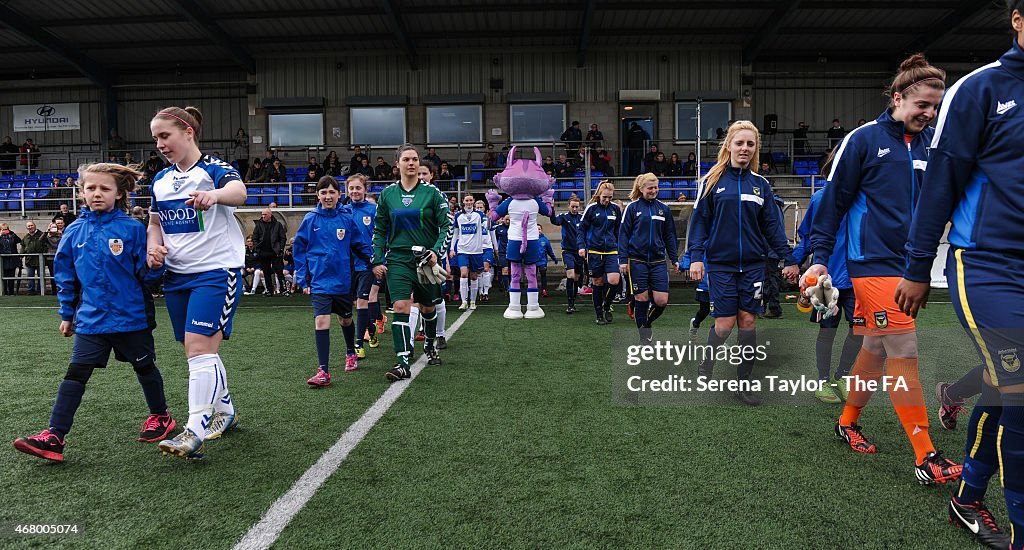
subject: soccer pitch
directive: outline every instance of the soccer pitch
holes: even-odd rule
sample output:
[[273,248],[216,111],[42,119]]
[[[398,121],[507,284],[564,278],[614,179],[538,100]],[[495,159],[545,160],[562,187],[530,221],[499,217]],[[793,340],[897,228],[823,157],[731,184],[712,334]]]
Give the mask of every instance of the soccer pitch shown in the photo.
[[[472,313],[450,340],[441,366],[425,367],[404,393],[281,532],[275,548],[541,547],[802,548],[965,548],[974,543],[945,520],[950,487],[923,487],[914,482],[912,449],[884,393],[877,394],[862,415],[865,432],[880,449],[876,455],[855,454],[832,436],[841,406],[820,404],[807,392],[785,400],[766,395],[763,407],[741,407],[727,394],[699,406],[621,406],[614,403],[613,334],[636,333],[621,304],[611,327],[596,326],[587,296],[574,316],[564,315],[564,298],[545,299],[546,319],[512,322],[501,318],[504,305],[496,291],[495,300]],[[14,451],[10,441],[45,429],[57,387],[70,359],[71,340],[58,336],[56,306],[43,298],[0,298],[5,330],[0,376],[0,413],[4,451],[0,452],[1,524],[80,524],[84,531],[73,537],[3,536],[1,547],[148,548],[231,548],[390,386],[382,373],[393,364],[390,329],[353,374],[342,373],[343,344],[339,327],[332,328],[333,386],[313,390],[304,383],[316,366],[308,298],[245,297],[236,315],[233,338],[221,348],[241,426],[207,445],[207,459],[197,464],[160,456],[155,444],[135,441],[147,409],[131,367],[115,361],[92,377],[65,449],[65,464],[52,464]],[[942,431],[935,416],[934,381],[955,379],[978,361],[943,292],[932,294],[933,303],[919,317],[922,378],[935,446],[959,463],[966,430]],[[759,320],[758,327],[776,341],[786,376],[814,375],[814,330],[793,305],[785,305],[785,320]],[[158,307],[157,351],[171,412],[181,427],[186,419],[187,366],[162,308]],[[691,288],[676,288],[656,333],[684,339],[693,311]],[[993,481],[988,500],[997,519],[1007,517],[998,481]],[[715,375],[726,379],[732,370],[719,364]],[[450,306],[449,325],[461,314]]]

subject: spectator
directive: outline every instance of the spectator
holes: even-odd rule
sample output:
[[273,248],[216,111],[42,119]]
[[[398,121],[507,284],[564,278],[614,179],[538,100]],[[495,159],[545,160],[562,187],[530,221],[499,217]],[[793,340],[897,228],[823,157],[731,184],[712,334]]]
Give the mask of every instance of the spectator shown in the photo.
[[670,156],[666,172],[666,177],[681,177],[683,173],[683,167],[682,162],[677,153],[672,152]]
[[585,138],[586,143],[588,148],[592,151],[596,150],[599,146],[603,146],[604,137],[597,124],[596,123],[592,123],[588,132]]
[[544,173],[549,173],[553,175],[556,171],[556,166],[551,156],[545,156],[542,163],[541,168],[546,172]]
[[659,151],[655,155],[654,159],[648,168],[648,171],[659,177],[664,177],[668,168],[668,162],[665,157],[664,153]]
[[759,174],[763,176],[774,175],[775,173],[774,168],[773,170],[769,161],[762,161],[761,164]]
[[317,161],[316,157],[309,157],[309,163],[307,167],[307,171],[312,170],[316,172],[318,179],[324,175],[325,173],[324,169],[321,164]]
[[440,164],[440,169],[437,178],[438,182],[450,182],[456,179],[454,175],[448,162],[443,160]]
[[688,159],[684,165],[683,170],[683,176],[693,178],[697,176],[698,165],[696,156],[694,152],[690,152],[688,155]]
[[[362,173],[360,171],[362,167],[368,164],[368,158],[365,154],[363,154],[361,146],[357,145],[353,149],[353,155],[350,161],[350,168],[349,175],[352,175],[356,173]],[[372,177],[372,167],[370,174],[366,174],[368,177]],[[363,164],[363,160],[367,161],[365,165]]]
[[829,142],[829,146],[830,150],[836,146],[842,140],[846,133],[845,129],[840,125],[840,120],[837,118],[832,120],[832,127],[828,130],[827,135]]
[[131,217],[137,221],[144,225],[142,226],[148,227],[149,223],[149,215],[143,207],[139,206],[134,206],[131,211]]
[[554,165],[555,177],[561,179],[574,177],[573,176],[574,169],[567,159],[566,154],[560,154],[559,159]]
[[118,157],[117,153],[111,152],[108,156],[108,158],[106,162],[112,164],[121,164],[121,160]]
[[565,144],[567,157],[576,158],[579,154],[583,139],[583,135],[581,130],[579,121],[572,121],[571,125],[563,133],[560,137],[560,141]]
[[282,285],[286,290],[286,295],[290,295],[295,285],[294,278],[295,267],[294,264],[293,249],[294,239],[288,239],[282,257],[282,270],[283,276]]
[[715,130],[715,139],[720,141],[725,139],[726,133],[724,129],[718,126]]
[[389,182],[390,181],[397,181],[401,176],[399,167],[397,165],[391,167],[391,173]]
[[144,172],[148,181],[152,182],[157,174],[166,167],[164,160],[158,155],[157,151],[151,151],[148,159],[145,164]]
[[0,173],[13,174],[16,168],[17,162],[17,156],[20,151],[18,147],[14,145],[10,136],[5,136],[3,144],[0,147]]
[[369,166],[369,160],[365,156],[360,159],[360,164],[356,171],[356,172],[365,176],[369,179],[374,179],[374,172],[373,168]]
[[130,166],[135,164],[135,160],[131,152],[127,150],[124,154],[123,160],[121,164],[125,166]]
[[392,179],[392,167],[386,162],[382,156],[378,156],[376,160],[376,164],[374,168],[373,179],[379,181],[395,181]]
[[58,200],[66,198],[70,196],[68,190],[64,188],[64,187],[59,178],[55,176],[52,179],[51,184],[50,199]]
[[798,128],[793,131],[793,147],[794,155],[805,155],[808,151],[807,145],[808,131],[808,125],[802,121],[798,123]]
[[655,160],[660,151],[658,145],[655,143],[650,143],[649,149],[644,158],[644,169],[648,172],[652,171],[652,167]]
[[342,165],[340,160],[337,155],[336,151],[330,150],[322,165],[324,174],[334,177],[340,177],[342,173]]
[[265,168],[262,161],[258,158],[253,160],[252,164],[245,176],[245,182],[250,183],[265,183],[268,179],[268,172]]
[[245,259],[245,267],[243,271],[243,279],[246,289],[245,294],[250,295],[255,294],[256,290],[261,278],[261,273],[259,257],[254,245],[251,234],[246,240]]
[[488,143],[483,153],[483,177],[489,179],[498,173],[498,155],[495,151],[495,143]]
[[[309,182],[318,182],[321,176],[318,174],[316,169],[310,167],[307,172],[304,182],[308,183]],[[314,188],[315,190],[315,185]]]
[[127,147],[126,141],[119,135],[116,128],[111,128],[109,132],[110,137],[108,143],[108,152],[116,157],[124,152]]
[[22,241],[22,251],[25,255],[24,264],[26,268],[26,275],[28,279],[27,289],[29,294],[37,294],[40,290],[37,285],[40,272],[39,254],[45,254],[48,250],[48,243],[45,234],[37,228],[35,222],[30,220],[26,222],[26,234]]
[[58,250],[59,244],[63,234],[63,219],[59,218],[50,224],[47,231],[46,236],[48,247],[47,256],[45,259],[46,267],[50,280],[51,295],[56,296],[57,292],[56,283],[54,278],[53,263],[53,255]]
[[428,153],[424,156],[422,160],[430,162],[434,167],[438,167],[442,164],[442,160],[436,153],[436,149],[432,147],[428,149]]
[[603,173],[603,177],[614,177],[614,169],[611,163],[611,156],[609,152],[604,149],[602,145],[598,145],[592,154],[591,161],[592,170],[594,171]]
[[268,170],[273,166],[273,162],[278,159],[278,158],[271,149],[267,149],[263,160],[264,168]]
[[16,255],[19,253],[18,246],[22,242],[19,236],[12,232],[7,223],[0,223],[0,269],[2,269],[3,285],[3,294],[8,296],[15,295],[16,283],[15,278],[17,269],[21,267],[21,257]]
[[39,148],[34,142],[32,138],[26,138],[25,143],[20,147],[21,157],[21,164],[23,169],[28,173],[37,172],[38,170],[40,155]]
[[624,171],[627,175],[634,176],[639,174],[641,169],[641,160],[646,142],[650,140],[650,136],[637,122],[633,121],[630,125],[625,137],[625,143],[626,157],[628,166],[624,167]]
[[857,127],[863,126],[867,122],[866,119],[865,119],[862,118],[857,121]]
[[287,172],[285,167],[279,159],[275,158],[270,168],[267,172],[267,180],[272,183],[283,182],[287,182]]
[[246,174],[248,170],[249,158],[250,151],[249,146],[249,137],[244,128],[239,127],[233,139],[232,153],[233,159],[237,165],[238,174]]
[[284,282],[282,270],[282,258],[286,237],[286,231],[284,227],[273,215],[270,208],[264,208],[261,213],[261,218],[256,220],[252,237],[266,281],[264,296],[281,293],[276,287],[275,275],[278,281]]
[[63,226],[60,228],[63,233],[63,228],[67,227],[77,219],[77,215],[71,211],[66,203],[62,203],[59,208],[59,212],[52,217],[51,221],[55,221],[61,218]]

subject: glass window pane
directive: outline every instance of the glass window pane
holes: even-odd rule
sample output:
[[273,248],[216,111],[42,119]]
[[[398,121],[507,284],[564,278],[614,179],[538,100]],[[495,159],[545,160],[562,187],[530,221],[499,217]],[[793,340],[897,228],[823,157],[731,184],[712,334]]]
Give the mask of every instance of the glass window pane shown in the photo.
[[379,146],[397,146],[406,142],[406,117],[405,107],[375,107],[357,108],[350,108],[351,143],[355,144]]
[[[701,139],[716,139],[718,129],[726,130],[731,116],[731,102],[702,102],[701,107]],[[676,106],[676,140],[694,140],[696,136],[696,102],[678,102]]]
[[557,142],[566,127],[564,104],[512,104],[510,108],[511,130],[511,140],[515,142]]
[[449,106],[427,106],[427,139],[430,144],[482,143],[482,107],[478,105],[451,105]]
[[304,113],[302,114],[269,114],[270,134],[270,146],[324,145],[323,132],[323,113]]

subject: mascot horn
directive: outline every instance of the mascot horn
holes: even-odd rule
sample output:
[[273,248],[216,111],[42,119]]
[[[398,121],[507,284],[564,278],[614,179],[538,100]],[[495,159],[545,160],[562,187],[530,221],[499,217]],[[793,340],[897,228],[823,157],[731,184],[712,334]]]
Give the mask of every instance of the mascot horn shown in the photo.
[[[508,156],[506,168],[493,178],[496,187],[510,197],[502,202],[499,193],[493,189],[487,192],[486,197],[491,208],[490,217],[492,223],[508,214],[510,218],[507,256],[510,266],[511,282],[509,292],[509,304],[503,316],[508,319],[536,319],[544,317],[544,311],[540,308],[536,265],[544,253],[539,244],[538,213],[548,216],[554,212],[552,201],[554,193],[552,189],[554,178],[546,174],[541,166],[542,158],[540,150],[534,147],[535,159],[514,159],[516,147],[512,146]],[[527,294],[527,309],[524,316],[521,300],[521,282],[524,272],[528,283]]]

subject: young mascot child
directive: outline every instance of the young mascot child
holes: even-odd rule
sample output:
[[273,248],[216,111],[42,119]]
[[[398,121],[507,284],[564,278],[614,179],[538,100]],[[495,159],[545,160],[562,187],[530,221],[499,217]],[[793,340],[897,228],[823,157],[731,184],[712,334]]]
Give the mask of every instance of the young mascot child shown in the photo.
[[305,294],[310,295],[315,315],[315,341],[319,365],[316,374],[306,382],[312,386],[320,387],[330,385],[329,361],[330,339],[330,318],[332,313],[338,315],[346,343],[345,372],[357,371],[357,358],[355,350],[355,329],[352,317],[352,295],[353,254],[368,262],[372,259],[372,249],[366,240],[360,238],[349,206],[339,207],[340,185],[333,176],[323,176],[317,184],[318,207],[304,217],[297,231],[293,248],[296,268],[296,282]]
[[117,360],[132,363],[150,411],[138,440],[155,443],[168,435],[177,425],[168,413],[161,374],[157,367],[152,331],[155,325],[152,297],[144,283],[158,281],[159,271],[147,267],[146,228],[124,213],[128,206],[127,197],[143,174],[132,167],[101,163],[79,167],[79,185],[88,210],[65,230],[54,261],[61,321],[59,331],[66,337],[75,336],[70,365],[58,389],[48,428],[38,435],[17,439],[13,445],[19,451],[53,461],[62,461],[66,435],[70,432],[75,414],[81,402],[87,383],[95,369],[106,367],[112,349]]

